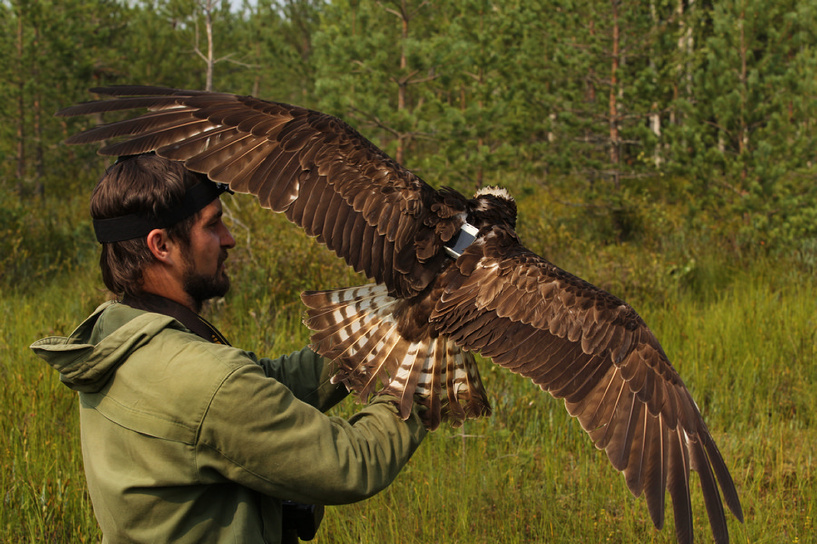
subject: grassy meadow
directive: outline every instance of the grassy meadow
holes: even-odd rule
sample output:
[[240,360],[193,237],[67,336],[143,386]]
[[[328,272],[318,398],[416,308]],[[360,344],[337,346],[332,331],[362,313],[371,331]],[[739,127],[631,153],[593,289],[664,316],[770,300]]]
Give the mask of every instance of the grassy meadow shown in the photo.
[[[787,250],[740,243],[740,225],[692,211],[685,199],[655,201],[648,193],[633,196],[623,213],[576,203],[568,186],[543,189],[520,184],[512,188],[520,204],[520,231],[526,244],[553,262],[629,301],[653,329],[695,398],[732,473],[742,500],[746,522],[743,526],[727,513],[734,543],[817,543],[817,365],[817,243]],[[674,543],[670,498],[663,531],[653,529],[644,502],[631,496],[621,478],[558,402],[525,380],[483,361],[481,369],[495,411],[491,418],[433,432],[392,486],[378,496],[357,504],[329,508],[315,543]],[[0,542],[98,542],[100,537],[84,485],[75,394],[60,384],[57,374],[27,350],[32,341],[51,334],[66,334],[106,298],[96,268],[96,251],[86,214],[87,196],[81,195],[32,220],[9,200],[4,205],[0,295],[0,411],[3,499],[0,503]],[[225,300],[209,305],[208,315],[234,344],[271,356],[297,349],[308,341],[298,294],[302,289],[339,287],[364,282],[334,256],[247,198],[226,198],[231,227],[239,243],[228,262],[235,287]],[[697,479],[693,474],[696,542],[712,542]],[[332,412],[349,416],[357,407],[350,398]]]

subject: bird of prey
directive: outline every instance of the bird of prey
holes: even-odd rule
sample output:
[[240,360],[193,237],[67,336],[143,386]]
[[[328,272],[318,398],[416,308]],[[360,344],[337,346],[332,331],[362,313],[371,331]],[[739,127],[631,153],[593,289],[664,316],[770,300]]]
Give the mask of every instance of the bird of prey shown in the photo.
[[102,155],[127,155],[154,152],[229,186],[233,191],[255,195],[262,206],[283,214],[373,281],[372,285],[303,294],[314,349],[336,364],[335,382],[342,382],[364,401],[372,395],[389,394],[398,397],[401,416],[407,417],[414,402],[425,404],[425,425],[433,429],[443,421],[457,422],[491,413],[473,354],[477,351],[501,367],[524,376],[560,400],[625,479],[634,496],[644,495],[654,526],[663,527],[666,491],[672,499],[678,543],[692,542],[693,528],[690,494],[690,469],[697,471],[715,542],[729,542],[723,501],[742,523],[742,508],[731,475],[693,399],[652,332],[633,308],[618,298],[561,269],[526,248],[515,231],[516,203],[504,189],[485,188],[470,199],[449,188],[435,189],[395,161],[344,122],[332,116],[291,105],[231,94],[144,86],[112,86],[90,90],[110,98],[81,103],[57,113],[64,116],[147,109],[137,117],[98,126],[68,138],[71,144],[114,140],[100,149]]

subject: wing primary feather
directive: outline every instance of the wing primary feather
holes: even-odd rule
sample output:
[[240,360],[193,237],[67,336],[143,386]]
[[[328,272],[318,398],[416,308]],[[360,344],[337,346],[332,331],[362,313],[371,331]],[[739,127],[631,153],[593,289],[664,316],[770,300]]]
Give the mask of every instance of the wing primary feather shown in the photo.
[[723,506],[716,481],[708,458],[702,444],[698,441],[687,438],[686,444],[689,446],[690,454],[691,468],[698,472],[700,483],[712,533],[717,544],[728,544],[729,538]]
[[649,413],[641,404],[639,412],[636,416],[636,424],[633,429],[631,441],[631,449],[627,466],[624,472],[626,481],[630,490],[636,497],[641,496],[644,490],[645,480],[645,469],[650,451],[651,444],[647,432],[649,429]]
[[730,510],[740,522],[744,522],[744,518],[741,506],[734,483],[717,446],[710,436],[704,425],[704,432],[700,435],[713,469],[723,492],[724,499]]
[[185,108],[170,110],[151,112],[141,116],[98,126],[81,133],[76,134],[66,139],[66,143],[71,144],[90,143],[125,136],[137,135],[137,137],[148,133],[169,130],[194,123],[211,125],[195,117],[193,110]]
[[621,395],[614,417],[618,420],[615,425],[609,425],[608,429],[616,431],[609,434],[609,440],[605,446],[612,465],[619,471],[623,471],[627,468],[632,444],[634,431],[638,421],[640,409],[643,405],[628,388],[622,386]]
[[177,100],[173,98],[163,97],[128,97],[115,100],[104,100],[85,102],[61,109],[54,115],[62,117],[69,117],[83,115],[96,114],[138,109],[147,109],[164,108],[177,105]]
[[[145,153],[168,145],[172,145],[181,137],[189,137],[213,130],[212,126],[207,122],[194,119],[188,123],[167,129],[154,130],[139,135],[127,140],[109,144],[102,147],[98,152],[103,155],[121,155]],[[213,132],[215,137],[218,132]]]
[[656,528],[661,529],[664,523],[667,451],[666,444],[667,429],[662,422],[660,414],[656,417],[645,411],[644,456],[644,495],[653,524]]
[[676,538],[679,544],[692,544],[693,540],[692,510],[689,489],[689,461],[686,448],[684,444],[683,430],[678,426],[669,436],[669,449],[667,485],[673,505],[676,534]]
[[[614,437],[619,423],[617,415],[622,405],[622,399],[626,394],[626,383],[617,371],[615,382],[615,386],[612,382],[609,391],[614,395],[610,398],[605,398],[604,404],[600,403],[600,407],[604,409],[606,417],[601,421],[599,426],[588,431],[597,448],[603,449],[607,450],[607,446]],[[608,455],[609,460],[615,465],[615,460]]]

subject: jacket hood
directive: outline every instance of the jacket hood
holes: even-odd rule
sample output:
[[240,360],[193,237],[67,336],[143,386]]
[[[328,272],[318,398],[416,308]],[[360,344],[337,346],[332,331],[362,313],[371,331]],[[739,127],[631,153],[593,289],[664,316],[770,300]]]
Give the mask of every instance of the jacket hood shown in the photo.
[[49,337],[39,340],[30,346],[33,351],[59,372],[61,381],[71,389],[85,393],[95,393],[103,389],[115,371],[131,353],[147,343],[163,329],[169,326],[184,328],[171,317],[135,309],[116,302],[107,302],[99,307],[67,337]]

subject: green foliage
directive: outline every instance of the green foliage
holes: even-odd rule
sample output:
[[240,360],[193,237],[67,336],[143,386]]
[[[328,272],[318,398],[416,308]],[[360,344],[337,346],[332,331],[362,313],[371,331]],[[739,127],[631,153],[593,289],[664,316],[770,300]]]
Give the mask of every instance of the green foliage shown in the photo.
[[[51,115],[67,100],[79,100],[91,80],[103,71],[110,53],[105,48],[113,36],[115,16],[120,12],[117,4],[107,0],[71,0],[58,2],[20,0],[0,5],[0,33],[4,36],[0,44],[3,48],[0,64],[0,106],[5,122],[0,135],[0,183],[7,190],[13,188],[22,194],[40,194],[53,191],[60,193],[65,184],[65,177],[58,183],[48,174],[60,168],[62,155],[54,152],[58,141],[66,136],[62,122]],[[19,156],[21,141],[23,153],[22,162]]]
[[[721,217],[730,231],[736,221],[745,226],[733,242],[750,249],[762,244],[776,252],[815,236],[813,177],[815,148],[816,11],[812,4],[790,0],[678,4],[668,0],[631,4],[593,0],[397,2],[297,0],[216,3],[212,12],[216,89],[244,93],[321,108],[342,117],[435,186],[449,185],[466,192],[489,183],[503,183],[510,173],[523,173],[539,186],[573,175],[588,189],[580,202],[609,219],[608,238],[627,239],[628,200],[638,179],[678,181],[698,212]],[[60,144],[66,136],[101,120],[53,118],[53,111],[89,97],[84,89],[98,84],[145,83],[201,89],[205,79],[206,24],[202,1],[176,0],[34,2],[17,0],[0,4],[0,111],[8,121],[0,129],[0,184],[28,198],[45,193],[62,199],[78,190],[77,182],[104,165],[89,148],[68,148]],[[679,191],[668,182],[659,184],[666,191]]]
[[793,2],[728,1],[716,3],[711,11],[698,12],[691,20],[699,32],[695,39],[700,44],[690,62],[696,64],[689,74],[688,95],[680,101],[695,101],[681,106],[685,113],[685,126],[676,134],[682,155],[676,156],[677,166],[688,171],[691,165],[703,184],[719,178],[739,192],[749,192],[763,200],[778,191],[778,181],[789,173],[809,166],[815,150],[811,127],[815,112],[813,99],[815,79],[807,74],[814,74],[815,10],[809,3]]
[[52,199],[23,202],[11,194],[0,191],[0,208],[3,212],[0,216],[0,290],[26,291],[57,274],[69,273],[93,258],[96,247],[87,213],[87,199],[85,195],[59,201]]
[[417,0],[405,2],[339,2],[328,5],[323,13],[321,26],[315,37],[316,92],[319,106],[350,121],[370,138],[378,142],[386,152],[410,167],[416,167],[429,147],[426,143],[437,137],[436,119],[446,119],[447,107],[435,91],[440,79],[446,80],[448,63],[453,62],[456,49],[450,49],[445,32],[446,21],[440,19],[437,7],[433,4]]
[[0,337],[0,372],[4,385],[0,390],[0,449],[4,459],[0,476],[4,497],[0,504],[0,540],[7,542],[99,542],[98,530],[87,494],[83,472],[76,401],[50,372],[31,358],[27,347],[35,338],[70,331],[76,320],[75,316],[92,311],[100,296],[95,276],[87,265],[66,276],[56,276],[54,281],[44,278],[29,282],[25,289],[4,285],[0,299],[0,318],[3,333]]

